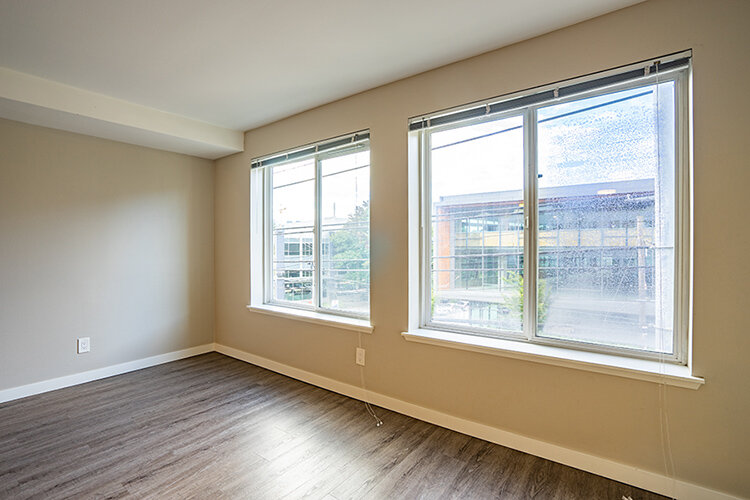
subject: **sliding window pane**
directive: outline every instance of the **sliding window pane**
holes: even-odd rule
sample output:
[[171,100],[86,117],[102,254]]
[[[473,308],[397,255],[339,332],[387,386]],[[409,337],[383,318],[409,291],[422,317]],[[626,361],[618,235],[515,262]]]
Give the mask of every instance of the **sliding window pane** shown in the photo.
[[537,330],[538,336],[665,353],[673,352],[673,316],[675,188],[675,132],[674,83],[666,82],[545,107],[538,110],[538,237]]
[[431,322],[463,328],[474,328],[505,333],[520,333],[523,329],[523,190],[524,168],[523,117],[516,116],[431,133],[431,193],[432,235],[430,260],[431,286]]
[[301,304],[313,304],[313,292],[314,257],[312,252],[314,241],[315,183],[314,184],[315,164],[313,159],[274,167],[271,171],[273,208],[272,215],[272,240],[271,297],[273,301],[290,302]]
[[321,160],[321,288],[320,307],[327,309],[356,314],[369,314],[370,255],[369,224],[370,177],[369,150],[325,158]]

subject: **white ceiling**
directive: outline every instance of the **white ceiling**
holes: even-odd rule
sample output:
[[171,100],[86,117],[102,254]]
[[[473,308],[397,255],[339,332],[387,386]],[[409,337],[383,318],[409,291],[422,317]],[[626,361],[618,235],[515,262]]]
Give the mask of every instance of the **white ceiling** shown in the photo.
[[[87,133],[98,128],[90,119],[115,124],[103,129],[132,128],[137,130],[120,138],[117,131],[97,135],[142,144],[136,137],[144,133],[178,138],[162,148],[215,158],[242,149],[241,132],[293,114],[392,81],[544,33],[636,3],[642,0],[347,0],[0,0],[0,70],[0,98],[16,104],[0,106],[0,116]],[[195,133],[187,138],[192,145],[188,152],[180,148],[179,126],[165,131],[133,116],[149,107],[175,123],[184,118],[184,126],[192,130],[214,128],[207,138]],[[99,106],[81,112],[69,103],[76,100],[107,101],[112,114],[103,116]],[[50,109],[50,123],[44,123],[44,109]],[[206,152],[195,151],[205,142]],[[70,127],[60,113],[69,115]],[[29,86],[40,89],[33,96]],[[33,110],[16,109],[33,105]]]

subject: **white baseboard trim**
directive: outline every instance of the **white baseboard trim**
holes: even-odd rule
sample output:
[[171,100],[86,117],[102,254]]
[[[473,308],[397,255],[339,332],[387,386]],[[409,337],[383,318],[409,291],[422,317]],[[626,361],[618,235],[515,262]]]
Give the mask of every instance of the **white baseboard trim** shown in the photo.
[[689,500],[742,500],[731,495],[707,488],[628,465],[545,442],[413,404],[408,402],[370,391],[365,391],[360,387],[342,382],[220,344],[214,344],[217,352],[273,371],[337,393],[374,404],[436,425],[582,470],[674,498]]
[[209,343],[203,345],[153,356],[92,370],[46,380],[16,387],[0,390],[0,403],[55,390],[92,381],[149,367],[213,351],[215,350],[215,344]]
[[353,398],[364,401],[437,425],[491,442],[667,496],[687,500],[742,500],[734,496],[680,480],[674,480],[663,475],[545,442],[427,408],[339,381],[220,344],[210,343],[203,345],[141,359],[12,388],[0,390],[0,403],[88,382],[214,351],[332,391]]

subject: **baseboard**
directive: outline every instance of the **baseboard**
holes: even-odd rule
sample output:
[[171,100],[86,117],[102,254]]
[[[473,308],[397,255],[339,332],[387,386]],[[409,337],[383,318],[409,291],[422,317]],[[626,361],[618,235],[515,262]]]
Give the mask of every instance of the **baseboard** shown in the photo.
[[229,356],[355,399],[361,400],[443,427],[504,446],[647,490],[674,498],[689,500],[741,500],[728,494],[610,460],[538,440],[413,404],[408,402],[370,391],[366,391],[359,387],[290,366],[240,350],[215,343],[215,351]]
[[210,343],[194,347],[162,354],[105,367],[46,380],[21,386],[0,390],[0,403],[88,382],[153,366],[213,351],[215,344]]
[[674,480],[666,476],[538,440],[427,408],[326,377],[220,344],[211,343],[203,345],[70,375],[12,388],[0,390],[0,403],[88,382],[213,351],[256,365],[349,397],[364,401],[437,425],[488,441],[657,493],[675,498],[689,500],[742,500],[734,496],[680,480]]

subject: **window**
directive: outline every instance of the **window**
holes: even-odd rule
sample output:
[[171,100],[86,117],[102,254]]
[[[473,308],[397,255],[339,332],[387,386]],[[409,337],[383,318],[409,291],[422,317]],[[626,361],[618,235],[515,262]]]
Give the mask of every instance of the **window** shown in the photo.
[[251,288],[262,294],[264,304],[311,310],[356,318],[367,318],[369,314],[369,197],[369,132],[360,132],[281,154],[254,160],[252,164],[251,184],[254,214],[261,216],[253,223],[254,245],[262,248],[262,269],[253,269],[263,276],[262,290],[255,286]]
[[420,163],[420,219],[423,229],[420,244],[420,327],[661,360],[686,363],[689,260],[689,215],[688,114],[689,54],[685,53],[551,86],[410,121],[411,141]]

